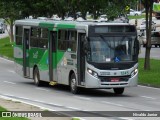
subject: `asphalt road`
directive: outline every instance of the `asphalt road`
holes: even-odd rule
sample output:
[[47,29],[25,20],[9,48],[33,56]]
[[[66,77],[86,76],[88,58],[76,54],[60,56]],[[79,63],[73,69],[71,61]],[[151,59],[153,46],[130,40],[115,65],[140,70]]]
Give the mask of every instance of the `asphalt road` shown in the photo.
[[[153,46],[152,47],[150,53],[150,58],[151,58],[155,59],[160,60],[160,47],[157,47],[157,48]],[[139,58],[145,58],[145,52],[146,48],[142,46],[141,45],[141,49],[139,54]]]
[[[14,63],[11,61],[6,60],[2,58],[0,58],[0,96],[10,97],[11,98],[21,100],[21,101],[36,105],[53,111],[92,111],[85,116],[97,115],[103,119],[105,120],[109,118],[104,118],[104,116],[106,116],[110,115],[110,113],[94,112],[93,111],[126,111],[124,115],[124,117],[120,116],[111,119],[124,119],[125,115],[128,117],[127,114],[128,115],[127,111],[160,111],[160,89],[140,86],[131,88],[126,88],[124,94],[122,95],[116,96],[113,92],[112,90],[90,90],[82,89],[81,93],[78,95],[74,95],[70,92],[68,87],[64,86],[51,86],[37,87],[33,84],[33,80],[29,79],[26,79],[18,75],[14,72]],[[88,118],[86,119],[84,114],[83,113],[77,114],[84,119],[89,120],[94,118]],[[64,114],[72,115],[77,113],[71,112],[67,113]],[[148,119],[146,118],[134,118],[134,120],[137,119],[137,120],[142,119]]]

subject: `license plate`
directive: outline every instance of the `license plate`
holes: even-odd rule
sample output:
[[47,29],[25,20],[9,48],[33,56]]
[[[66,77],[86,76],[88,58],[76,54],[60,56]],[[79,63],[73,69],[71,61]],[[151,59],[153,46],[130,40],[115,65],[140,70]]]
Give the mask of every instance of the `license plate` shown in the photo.
[[121,80],[118,78],[111,78],[111,82],[119,82]]

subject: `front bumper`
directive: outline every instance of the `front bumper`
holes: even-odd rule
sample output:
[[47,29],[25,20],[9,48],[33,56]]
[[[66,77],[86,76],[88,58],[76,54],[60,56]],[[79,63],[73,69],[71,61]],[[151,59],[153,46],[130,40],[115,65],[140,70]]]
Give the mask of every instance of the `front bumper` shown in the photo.
[[[115,88],[126,87],[130,87],[137,86],[138,78],[138,71],[133,77],[125,76],[118,76],[121,80],[118,82],[110,82],[106,80],[105,82],[105,78],[104,75],[102,78],[102,76],[97,78],[88,73],[86,75],[86,86],[84,87],[89,88]],[[109,77],[107,76],[105,77],[107,78]]]

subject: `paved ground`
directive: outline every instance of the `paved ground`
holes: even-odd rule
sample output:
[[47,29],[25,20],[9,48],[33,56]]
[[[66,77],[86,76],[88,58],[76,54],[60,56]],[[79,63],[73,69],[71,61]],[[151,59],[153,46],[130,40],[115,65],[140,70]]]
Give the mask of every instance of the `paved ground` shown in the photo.
[[[44,110],[34,106],[23,103],[17,101],[9,100],[10,99],[6,100],[6,98],[4,99],[5,98],[0,98],[0,106],[2,106],[8,110],[9,111],[39,111],[37,112],[41,111],[45,111]],[[51,117],[42,117],[44,118],[36,117],[32,117],[28,119],[33,120],[71,120],[71,118],[67,117],[53,117],[55,118]]]

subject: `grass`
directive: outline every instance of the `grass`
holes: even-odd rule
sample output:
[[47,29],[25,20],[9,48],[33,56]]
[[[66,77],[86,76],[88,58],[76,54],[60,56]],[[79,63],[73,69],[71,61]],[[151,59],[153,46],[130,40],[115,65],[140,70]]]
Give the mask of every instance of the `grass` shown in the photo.
[[10,43],[9,37],[4,38],[0,39],[0,55],[3,56],[10,57],[8,58],[13,58],[13,46],[12,48],[13,44],[14,43]]
[[[0,112],[0,116],[0,120],[30,120],[28,118],[18,117],[2,117],[1,115],[3,114]],[[0,111],[1,111],[6,112],[8,111],[4,108],[0,106]]]
[[142,14],[141,16],[128,16],[129,19],[138,19],[145,18],[145,15]]
[[147,85],[149,86],[160,87],[160,73],[159,75],[160,67],[160,60],[151,59],[150,63],[151,67],[151,70],[144,70],[143,65],[144,67],[144,59],[139,59],[139,84]]
[[80,118],[73,118],[70,120],[80,120]]

